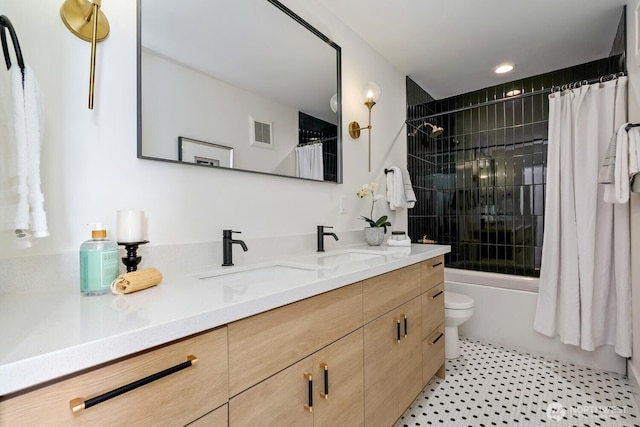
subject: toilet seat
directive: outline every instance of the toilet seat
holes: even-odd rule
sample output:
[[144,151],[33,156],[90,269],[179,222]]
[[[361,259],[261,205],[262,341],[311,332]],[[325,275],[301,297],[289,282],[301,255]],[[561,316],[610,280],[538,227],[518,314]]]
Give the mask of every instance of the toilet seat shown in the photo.
[[456,310],[467,309],[473,308],[474,304],[474,300],[469,296],[453,292],[445,291],[444,293],[445,298],[444,305],[445,309],[452,309]]

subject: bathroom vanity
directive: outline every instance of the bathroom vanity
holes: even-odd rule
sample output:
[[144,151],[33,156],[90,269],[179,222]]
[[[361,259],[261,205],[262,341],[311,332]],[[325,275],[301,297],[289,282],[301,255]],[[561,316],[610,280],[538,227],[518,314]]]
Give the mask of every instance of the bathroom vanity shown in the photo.
[[[78,334],[56,347],[52,343],[62,324],[50,321],[45,312],[40,319],[41,337],[50,336],[39,351],[29,347],[29,336],[22,343],[23,356],[13,361],[1,360],[0,378],[4,378],[0,396],[0,425],[191,425],[200,426],[307,425],[392,426],[434,375],[444,377],[444,256],[449,246],[414,245],[410,254],[366,247],[317,255],[308,255],[261,265],[168,277],[156,288],[121,297],[75,298],[72,303],[80,313],[68,314],[67,321],[90,321],[81,311],[92,309],[100,314],[102,322],[114,322],[90,338],[82,338],[82,326],[72,325],[67,329]],[[111,391],[113,395],[96,404],[91,399]],[[145,384],[129,391],[122,388],[142,379]],[[32,304],[23,299],[22,310]]]

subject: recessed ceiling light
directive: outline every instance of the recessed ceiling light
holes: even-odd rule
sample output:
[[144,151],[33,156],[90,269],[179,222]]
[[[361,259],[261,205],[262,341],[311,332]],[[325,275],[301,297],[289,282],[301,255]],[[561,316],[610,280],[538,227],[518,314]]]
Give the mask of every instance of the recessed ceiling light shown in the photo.
[[505,64],[498,66],[495,70],[495,72],[500,74],[510,72],[508,71],[512,71],[515,66],[511,64]]
[[516,89],[507,92],[506,95],[510,97],[514,96],[519,95],[521,94],[521,90]]

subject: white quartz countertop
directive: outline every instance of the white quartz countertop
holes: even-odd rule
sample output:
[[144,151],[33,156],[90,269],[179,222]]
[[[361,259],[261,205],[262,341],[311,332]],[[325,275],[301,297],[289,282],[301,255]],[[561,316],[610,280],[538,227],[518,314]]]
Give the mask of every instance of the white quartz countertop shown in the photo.
[[[409,248],[358,246],[322,254],[311,253],[278,259],[259,264],[233,267],[229,270],[218,266],[193,272],[166,272],[160,285],[133,294],[84,297],[79,292],[65,291],[1,295],[0,300],[0,321],[3,326],[0,336],[0,396],[5,395],[181,338],[226,324],[259,313],[450,252],[450,247],[441,245],[413,245]],[[251,270],[262,265],[283,265],[286,274],[281,277],[277,269],[256,269],[250,285],[214,277],[222,272]],[[349,251],[362,253],[378,251],[380,256],[339,256]],[[341,263],[319,261],[318,256],[335,256]]]

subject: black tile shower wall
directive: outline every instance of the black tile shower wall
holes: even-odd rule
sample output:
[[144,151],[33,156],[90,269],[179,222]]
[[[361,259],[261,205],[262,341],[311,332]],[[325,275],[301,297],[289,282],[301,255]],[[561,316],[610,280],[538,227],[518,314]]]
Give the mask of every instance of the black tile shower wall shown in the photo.
[[[548,126],[548,88],[624,71],[624,59],[620,55],[537,76],[423,104],[407,106],[408,166],[418,201],[415,207],[409,211],[409,235],[416,241],[424,236],[441,244],[451,245],[452,251],[445,257],[449,267],[539,277],[543,242]],[[444,132],[435,138],[429,137],[430,127],[422,125],[425,121],[444,128]],[[511,99],[506,93],[518,89],[524,96]],[[411,121],[428,116],[425,120]]]

